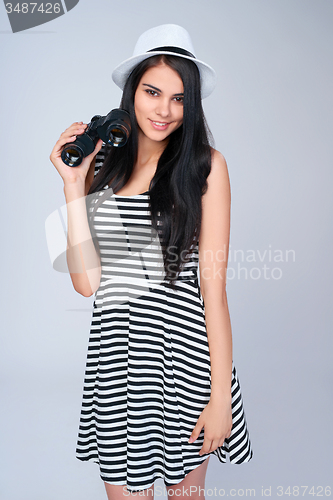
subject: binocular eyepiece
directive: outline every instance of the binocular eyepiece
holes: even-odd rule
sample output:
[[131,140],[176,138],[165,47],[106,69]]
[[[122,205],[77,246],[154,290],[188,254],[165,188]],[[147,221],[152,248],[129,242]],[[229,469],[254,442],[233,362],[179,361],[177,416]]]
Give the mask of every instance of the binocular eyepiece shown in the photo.
[[61,156],[63,162],[70,167],[75,167],[80,165],[85,157],[92,153],[95,148],[99,138],[104,142],[116,147],[122,147],[126,144],[131,132],[130,117],[128,113],[124,110],[118,108],[113,110],[105,116],[96,115],[91,120],[83,134],[78,136],[75,141],[66,145],[62,151]]

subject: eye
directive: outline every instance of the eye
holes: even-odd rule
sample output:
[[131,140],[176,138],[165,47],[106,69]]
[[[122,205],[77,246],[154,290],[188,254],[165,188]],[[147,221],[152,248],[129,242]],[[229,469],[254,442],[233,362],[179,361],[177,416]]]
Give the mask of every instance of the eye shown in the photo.
[[155,91],[151,89],[146,89],[145,92],[147,92],[148,95],[155,96],[159,94]]
[[174,98],[175,101],[181,103],[183,103],[184,99],[184,97],[178,96]]

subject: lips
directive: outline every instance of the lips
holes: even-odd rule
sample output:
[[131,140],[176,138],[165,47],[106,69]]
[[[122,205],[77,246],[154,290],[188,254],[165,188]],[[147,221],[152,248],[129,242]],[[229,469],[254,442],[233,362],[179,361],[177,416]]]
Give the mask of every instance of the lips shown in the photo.
[[149,119],[150,122],[155,130],[159,130],[162,131],[167,129],[170,124],[171,123],[165,122],[154,121]]

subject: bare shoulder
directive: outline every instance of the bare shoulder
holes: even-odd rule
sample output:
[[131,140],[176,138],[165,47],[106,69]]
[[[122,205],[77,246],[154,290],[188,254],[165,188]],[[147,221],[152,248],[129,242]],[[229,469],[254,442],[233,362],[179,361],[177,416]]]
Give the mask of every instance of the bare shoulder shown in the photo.
[[227,201],[230,199],[230,182],[227,164],[225,158],[221,152],[212,148],[212,153],[211,170],[209,175],[207,178],[208,187],[206,192],[203,196],[203,201],[207,199],[215,199],[223,195],[224,200]]
[[217,150],[213,148],[211,148],[212,160],[212,166],[215,165],[215,166],[219,164],[219,165],[223,165],[225,168],[227,165],[225,158],[222,153]]

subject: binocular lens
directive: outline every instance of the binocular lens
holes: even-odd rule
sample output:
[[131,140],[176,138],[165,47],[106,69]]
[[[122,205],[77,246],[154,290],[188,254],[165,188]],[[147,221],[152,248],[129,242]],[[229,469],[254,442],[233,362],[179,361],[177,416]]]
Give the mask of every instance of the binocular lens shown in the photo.
[[80,154],[80,152],[73,148],[67,148],[69,149],[64,149],[62,153],[62,158],[63,162],[69,166],[78,166],[82,161],[82,154]]
[[122,142],[124,139],[124,135],[122,131],[118,129],[112,129],[110,133],[110,138],[114,141],[112,142],[118,143]]
[[116,125],[118,126],[115,126],[108,131],[109,142],[112,146],[116,147],[120,147],[124,146],[127,142],[129,136],[129,132],[123,125],[119,124]]

